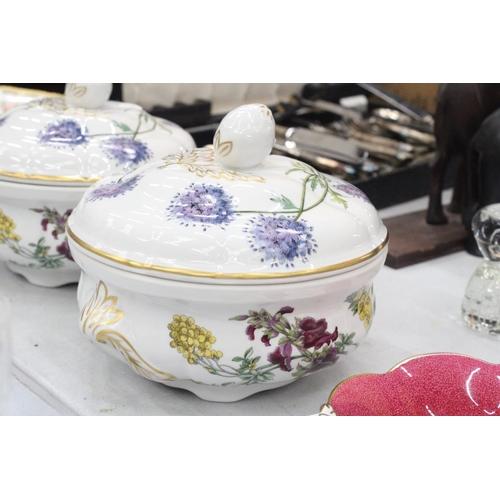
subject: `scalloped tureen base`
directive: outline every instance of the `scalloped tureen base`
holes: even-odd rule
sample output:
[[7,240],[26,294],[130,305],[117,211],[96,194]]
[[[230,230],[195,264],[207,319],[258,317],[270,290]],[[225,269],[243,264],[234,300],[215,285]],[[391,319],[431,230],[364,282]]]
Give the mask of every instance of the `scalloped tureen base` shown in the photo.
[[174,388],[183,389],[192,393],[202,400],[213,402],[227,403],[240,401],[257,393],[282,387],[291,383],[293,380],[276,383],[268,383],[264,386],[255,384],[250,386],[232,387],[209,386],[203,385],[187,380],[179,380],[175,382],[164,382],[164,385]]
[[78,283],[81,271],[74,263],[71,268],[63,269],[33,269],[10,262],[6,262],[6,266],[13,272],[22,276],[30,283],[37,286],[41,286],[49,288],[54,288],[69,284]]
[[301,282],[255,283],[187,282],[151,277],[113,267],[90,257],[71,240],[73,257],[82,269],[77,295],[80,312],[80,330],[96,346],[125,363],[140,376],[167,386],[187,390],[204,400],[219,402],[238,401],[259,392],[283,386],[322,369],[328,368],[344,358],[363,341],[371,325],[375,309],[373,279],[384,263],[386,251],[382,252],[360,267],[333,275]]

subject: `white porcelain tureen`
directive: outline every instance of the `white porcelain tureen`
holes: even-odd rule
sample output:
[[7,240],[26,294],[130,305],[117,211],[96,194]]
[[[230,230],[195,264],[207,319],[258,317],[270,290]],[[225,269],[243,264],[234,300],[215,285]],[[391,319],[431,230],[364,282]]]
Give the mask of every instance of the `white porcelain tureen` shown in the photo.
[[260,391],[279,387],[330,365],[347,355],[366,335],[374,315],[373,279],[384,263],[387,251],[387,231],[367,197],[355,186],[319,172],[307,164],[281,156],[270,155],[274,140],[274,120],[268,107],[254,103],[233,110],[221,121],[212,146],[196,149],[147,164],[130,173],[114,175],[91,186],[68,219],[67,230],[71,251],[82,272],[78,290],[81,331],[98,346],[126,363],[139,375],[166,385],[189,390],[201,398],[214,401],[236,401]]
[[111,84],[66,84],[65,97],[36,99],[15,107],[0,116],[0,257],[11,270],[22,275],[33,284],[51,287],[79,281],[80,270],[72,259],[65,233],[65,225],[69,215],[87,188],[94,182],[108,175],[129,173],[147,161],[195,148],[195,143],[190,134],[177,125],[152,116],[137,105],[108,100],[112,89]]

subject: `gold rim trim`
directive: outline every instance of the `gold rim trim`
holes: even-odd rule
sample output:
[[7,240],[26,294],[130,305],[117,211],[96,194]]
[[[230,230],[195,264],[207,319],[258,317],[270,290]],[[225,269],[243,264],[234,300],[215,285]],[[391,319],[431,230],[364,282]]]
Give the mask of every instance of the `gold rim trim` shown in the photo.
[[88,183],[90,184],[101,180],[101,177],[89,178],[77,177],[79,178],[73,178],[61,176],[52,176],[33,174],[16,173],[0,170],[0,176],[29,180],[47,181],[56,182],[79,183]]
[[102,250],[96,249],[75,235],[68,225],[66,229],[70,238],[81,247],[89,252],[121,265],[137,269],[160,272],[170,274],[201,278],[249,280],[268,279],[277,279],[290,278],[320,274],[347,268],[361,263],[370,259],[379,253],[388,244],[389,238],[388,234],[383,242],[373,250],[362,256],[341,263],[310,270],[295,271],[288,273],[223,273],[196,271],[145,264],[116,256]]
[[46,91],[42,90],[11,86],[7,85],[0,85],[0,91],[8,92],[35,98],[38,97],[42,98],[43,97],[56,97],[60,98],[65,96],[60,93]]

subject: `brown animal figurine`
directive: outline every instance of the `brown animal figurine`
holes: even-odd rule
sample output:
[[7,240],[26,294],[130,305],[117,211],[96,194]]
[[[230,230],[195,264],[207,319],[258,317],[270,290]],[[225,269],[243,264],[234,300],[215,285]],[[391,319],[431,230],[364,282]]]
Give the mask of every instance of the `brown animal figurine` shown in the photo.
[[447,83],[439,85],[434,122],[436,141],[436,154],[431,169],[430,192],[426,220],[429,225],[445,224],[449,221],[444,212],[441,198],[446,171],[454,162],[455,172],[452,200],[448,208],[453,213],[462,213],[464,206],[464,193],[466,189],[467,176],[466,172],[468,151],[471,140],[484,120],[492,113],[500,108],[500,83]]

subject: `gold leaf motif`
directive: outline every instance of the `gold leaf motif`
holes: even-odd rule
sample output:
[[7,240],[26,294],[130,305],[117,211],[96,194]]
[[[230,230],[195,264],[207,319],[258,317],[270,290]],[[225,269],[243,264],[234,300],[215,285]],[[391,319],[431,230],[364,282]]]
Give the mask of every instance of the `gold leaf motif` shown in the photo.
[[80,327],[83,333],[92,340],[105,344],[109,344],[121,354],[127,364],[138,374],[150,380],[158,382],[172,381],[176,378],[170,374],[157,369],[144,360],[128,340],[121,334],[108,326],[120,321],[123,317],[125,313],[115,308],[118,300],[116,296],[110,295],[107,286],[100,280],[95,291],[89,302],[82,308],[80,319]]
[[162,169],[174,165],[180,165],[188,169],[188,171],[200,177],[207,176],[216,179],[225,179],[231,181],[237,180],[244,181],[265,182],[264,178],[243,172],[239,172],[217,168],[218,166],[214,158],[214,151],[212,147],[209,146],[197,149],[181,153],[167,157],[164,165],[157,168]]
[[39,100],[33,100],[28,102],[27,107],[40,107],[49,111],[67,116],[76,116],[100,118],[109,118],[109,114],[101,110],[95,109],[96,110],[70,106],[67,106],[63,98],[44,98]]
[[263,105],[259,105],[260,110],[263,112],[268,116],[272,116],[272,114],[267,106]]
[[215,160],[213,147],[207,145],[206,147],[200,148],[179,153],[180,154],[171,155],[165,158],[166,162],[162,167],[159,167],[159,169],[167,167],[174,164],[191,165],[197,164],[206,167],[217,167],[217,163]]
[[87,87],[81,85],[79,86],[74,83],[68,83],[67,86],[68,91],[72,93],[75,97],[81,97],[85,95],[87,91]]
[[265,182],[265,180],[261,177],[243,173],[227,170],[211,169],[207,169],[199,166],[189,165],[187,167],[190,172],[194,173],[198,176],[203,177],[208,176],[215,179],[225,179],[231,181],[239,180],[242,181],[246,181]]
[[233,145],[232,141],[228,141],[226,142],[220,143],[217,149],[218,154],[223,157],[229,155],[232,150],[233,146]]
[[145,361],[125,337],[114,330],[104,330],[97,335],[96,340],[101,343],[105,344],[109,343],[111,345],[122,355],[124,359],[135,372],[143,377],[156,382],[173,381],[177,379],[174,376],[170,374],[157,369]]
[[100,328],[117,322],[122,319],[123,313],[115,308],[118,298],[115,296],[108,295],[108,290],[106,285],[100,280],[93,296],[81,312],[80,319],[80,326],[84,334],[90,337],[96,337],[96,331]]
[[214,138],[214,147],[218,154],[223,157],[228,156],[231,152],[233,148],[233,142],[231,141],[220,142],[220,130],[218,130]]

